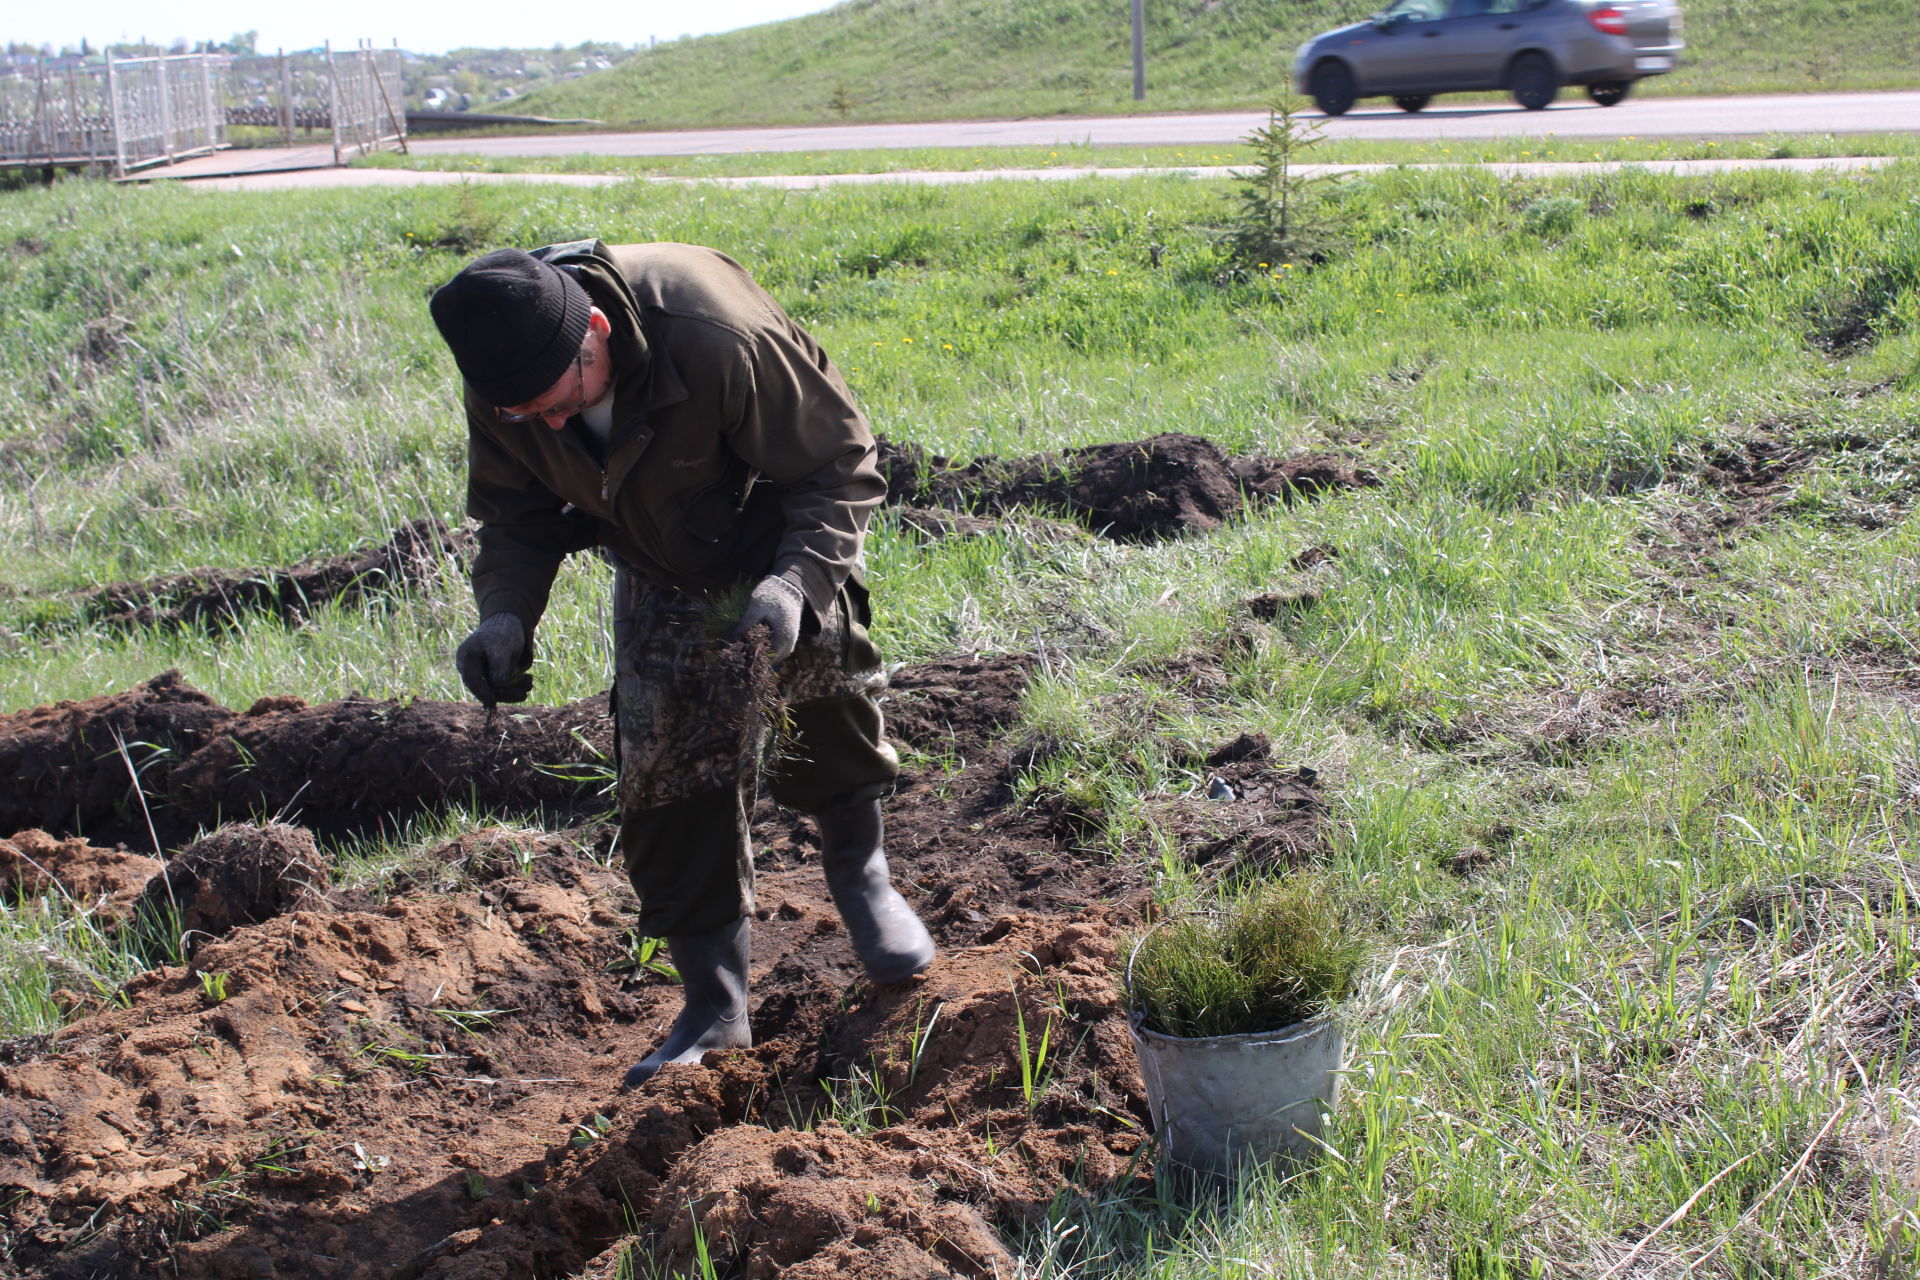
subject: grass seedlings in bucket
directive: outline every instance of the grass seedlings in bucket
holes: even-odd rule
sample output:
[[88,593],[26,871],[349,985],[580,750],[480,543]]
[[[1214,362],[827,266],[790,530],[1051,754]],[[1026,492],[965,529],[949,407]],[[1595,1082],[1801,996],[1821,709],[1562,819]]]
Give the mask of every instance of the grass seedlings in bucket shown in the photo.
[[1311,1154],[1317,1144],[1321,1118],[1335,1106],[1344,1039],[1332,1013],[1353,990],[1368,950],[1342,908],[1316,876],[1295,876],[1260,887],[1219,910],[1165,920],[1142,935],[1133,948],[1125,979],[1133,1038],[1155,1124],[1167,1156],[1177,1165],[1224,1174],[1240,1161]]

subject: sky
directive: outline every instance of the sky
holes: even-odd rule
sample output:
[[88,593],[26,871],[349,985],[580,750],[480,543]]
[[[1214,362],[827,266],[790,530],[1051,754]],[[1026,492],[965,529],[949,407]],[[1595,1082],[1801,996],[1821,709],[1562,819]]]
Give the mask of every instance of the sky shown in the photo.
[[419,52],[442,52],[455,47],[539,47],[599,40],[630,44],[724,31],[806,14],[830,7],[832,0],[703,0],[700,4],[636,3],[632,0],[570,0],[551,6],[519,3],[475,5],[471,0],[334,0],[322,5],[267,4],[257,0],[93,0],[79,6],[7,4],[0,20],[0,40],[63,46],[145,38],[164,45],[174,40],[224,40],[238,32],[257,30],[259,50],[309,48],[330,39],[338,46],[351,46],[364,37],[383,47],[397,40],[402,48]]

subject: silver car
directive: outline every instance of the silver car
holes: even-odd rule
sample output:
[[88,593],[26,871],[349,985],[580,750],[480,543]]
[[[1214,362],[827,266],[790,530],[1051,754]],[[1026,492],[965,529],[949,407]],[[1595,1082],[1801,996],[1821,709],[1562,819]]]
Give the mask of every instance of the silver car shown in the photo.
[[1300,48],[1293,67],[1293,82],[1328,116],[1344,115],[1360,97],[1389,96],[1403,111],[1418,112],[1442,92],[1505,90],[1525,109],[1540,110],[1552,103],[1563,85],[1581,85],[1594,102],[1607,107],[1623,101],[1635,80],[1673,71],[1683,48],[1680,14],[1674,0],[1394,0],[1390,7],[1363,22],[1318,35]]

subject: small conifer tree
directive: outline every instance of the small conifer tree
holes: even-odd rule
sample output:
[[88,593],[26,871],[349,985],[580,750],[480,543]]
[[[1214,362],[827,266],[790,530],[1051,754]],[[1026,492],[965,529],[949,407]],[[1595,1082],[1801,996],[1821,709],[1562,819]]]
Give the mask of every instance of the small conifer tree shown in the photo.
[[1262,267],[1323,260],[1331,239],[1319,190],[1337,175],[1301,172],[1303,157],[1322,141],[1320,120],[1302,115],[1302,101],[1289,89],[1269,105],[1268,122],[1243,139],[1255,151],[1256,163],[1242,178],[1234,198],[1236,209],[1222,237],[1237,267]]

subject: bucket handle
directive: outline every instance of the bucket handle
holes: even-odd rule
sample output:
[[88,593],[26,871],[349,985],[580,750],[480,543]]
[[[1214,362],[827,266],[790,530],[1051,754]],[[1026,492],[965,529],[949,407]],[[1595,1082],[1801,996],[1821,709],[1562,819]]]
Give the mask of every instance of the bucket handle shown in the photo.
[[1133,969],[1139,952],[1153,935],[1162,928],[1174,922],[1200,916],[1217,919],[1225,913],[1218,910],[1195,909],[1166,916],[1155,922],[1139,936],[1130,950],[1124,972],[1124,980],[1129,1006],[1128,1012],[1130,1021],[1140,1017],[1139,1011],[1132,1007]]

